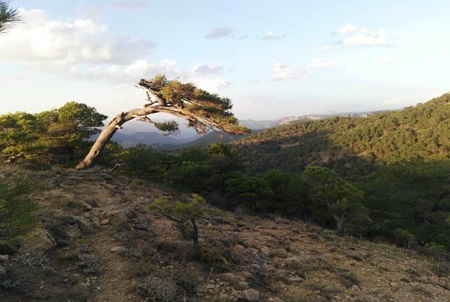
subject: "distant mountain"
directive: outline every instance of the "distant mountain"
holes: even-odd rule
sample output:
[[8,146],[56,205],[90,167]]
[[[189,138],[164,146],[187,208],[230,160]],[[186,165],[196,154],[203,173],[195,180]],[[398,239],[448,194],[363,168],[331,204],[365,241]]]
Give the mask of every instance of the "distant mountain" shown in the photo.
[[277,125],[283,125],[288,124],[292,122],[306,120],[312,121],[325,119],[327,118],[339,116],[337,117],[367,117],[378,113],[387,112],[383,110],[380,111],[358,112],[349,112],[333,114],[314,114],[298,116],[292,116],[283,118],[278,120],[276,124]]
[[[219,134],[212,132],[202,135],[197,134],[194,130],[180,125],[181,130],[179,135],[164,135],[159,132],[154,131],[155,128],[148,124],[136,121],[132,121],[124,125],[124,128],[115,133],[111,140],[126,148],[132,147],[141,144],[145,144],[151,146],[155,149],[162,150],[167,150],[180,149],[204,146],[213,143],[219,142],[226,143],[245,137],[246,136],[230,135],[225,133]],[[253,134],[257,132],[261,129],[268,129],[278,125],[278,121],[272,120],[254,121],[256,120],[242,120],[241,124],[251,129]],[[99,135],[94,135],[90,140],[95,140]]]
[[[164,135],[159,132],[155,131],[155,128],[147,123],[136,121],[130,121],[124,125],[124,128],[116,132],[111,140],[116,142],[125,148],[133,147],[139,144],[145,144],[151,146],[155,149],[165,150],[181,149],[204,146],[213,143],[221,142],[226,143],[247,137],[249,135],[241,136],[231,135],[224,133],[220,135],[211,132],[205,135],[199,135],[194,130],[183,125],[183,121],[179,121],[181,131],[179,135]],[[292,122],[306,120],[319,120],[329,118],[334,116],[347,117],[366,117],[374,114],[378,112],[360,112],[358,113],[342,113],[333,115],[319,114],[286,117],[278,120],[255,120],[249,119],[240,121],[241,124],[252,130],[252,134],[279,126],[288,124]],[[90,138],[96,139],[97,135]]]
[[278,125],[279,125],[279,121],[273,120],[259,120],[261,121],[254,120],[248,119],[250,120],[241,120],[240,123],[241,124],[246,127],[253,130],[267,129],[272,128]]

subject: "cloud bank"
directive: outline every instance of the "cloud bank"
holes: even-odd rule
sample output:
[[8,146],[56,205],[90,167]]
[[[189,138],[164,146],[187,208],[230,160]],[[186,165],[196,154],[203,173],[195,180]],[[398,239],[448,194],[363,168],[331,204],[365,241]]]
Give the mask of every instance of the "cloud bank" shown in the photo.
[[319,70],[328,69],[333,69],[338,67],[339,63],[335,61],[322,58],[317,58],[319,59],[314,59],[308,64],[304,66],[299,65],[275,63],[272,66],[272,80],[277,81],[293,80],[297,80],[306,79],[309,73]]
[[337,41],[331,46],[327,46],[326,48],[330,48],[338,46],[347,47],[383,47],[390,46],[388,39],[389,37],[387,33],[384,29],[374,30],[369,29],[365,28],[361,28],[350,24],[346,24],[336,30],[333,34],[343,36],[343,38]]
[[[216,91],[228,85],[219,75],[223,67],[219,65],[209,64],[196,64],[190,71],[180,68],[174,60],[166,59],[159,62],[150,62],[147,58],[151,50],[157,46],[151,41],[137,37],[121,36],[110,31],[107,25],[99,23],[89,18],[79,18],[72,21],[63,21],[51,19],[44,10],[34,9],[20,11],[25,21],[17,26],[11,32],[0,39],[0,61],[17,61],[24,71],[53,74],[76,80],[103,80],[116,85],[136,83],[138,79],[151,77],[157,74],[164,74],[169,78],[190,78]],[[146,1],[114,1],[118,5],[133,7],[145,4]],[[227,30],[213,31],[216,36],[221,34],[226,36]]]
[[230,35],[235,31],[233,28],[227,27],[219,27],[211,29],[209,33],[205,35],[205,38],[208,39],[217,39],[226,37]]

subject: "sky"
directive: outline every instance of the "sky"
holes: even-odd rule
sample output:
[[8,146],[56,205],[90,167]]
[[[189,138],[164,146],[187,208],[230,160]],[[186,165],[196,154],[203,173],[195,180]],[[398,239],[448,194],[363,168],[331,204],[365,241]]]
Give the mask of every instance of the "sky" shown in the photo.
[[111,117],[123,111],[142,107],[145,103],[145,91],[135,86],[141,78],[149,79],[159,74],[165,74],[168,78],[192,82],[201,88],[231,99],[234,105],[232,111],[238,119],[272,120],[290,116],[399,109],[432,99],[450,91],[450,0],[427,0],[365,1],[347,0],[111,0],[11,0],[10,7],[19,8],[22,22],[0,36],[0,114],[19,111],[35,113],[60,107],[69,101],[84,103]]

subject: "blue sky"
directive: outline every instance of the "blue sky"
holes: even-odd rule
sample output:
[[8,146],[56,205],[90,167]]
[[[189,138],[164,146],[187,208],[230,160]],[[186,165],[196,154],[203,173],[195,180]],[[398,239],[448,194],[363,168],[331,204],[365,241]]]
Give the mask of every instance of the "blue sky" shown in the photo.
[[231,99],[234,105],[233,111],[238,118],[261,120],[316,113],[332,113],[389,109],[398,109],[431,99],[449,91],[450,49],[450,1],[377,1],[229,0],[92,0],[14,0],[9,5],[19,7],[24,21],[0,37],[0,114],[15,111],[38,112],[59,107],[71,100],[94,106],[100,112],[111,116],[126,110],[143,106],[145,99],[144,91],[135,87],[141,78],[151,78],[157,74],[192,82],[205,89]]

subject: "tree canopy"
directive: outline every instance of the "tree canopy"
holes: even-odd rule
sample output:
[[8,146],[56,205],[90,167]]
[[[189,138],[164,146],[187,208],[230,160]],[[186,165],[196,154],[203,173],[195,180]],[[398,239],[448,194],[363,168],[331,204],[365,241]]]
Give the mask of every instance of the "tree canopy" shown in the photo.
[[85,152],[86,139],[99,132],[98,127],[104,126],[102,121],[107,117],[97,112],[97,110],[84,104],[78,103],[72,101],[67,103],[60,108],[42,112],[37,114],[31,114],[24,112],[19,112],[0,115],[0,157],[2,157],[7,161],[13,161],[20,157],[30,159],[37,159],[40,161],[52,162],[52,157],[73,157],[75,151],[82,150]]
[[100,135],[83,161],[77,165],[77,169],[81,169],[90,167],[114,134],[125,122],[135,119],[150,123],[160,130],[167,133],[174,133],[179,132],[178,123],[174,121],[156,123],[149,118],[149,115],[159,113],[166,113],[187,120],[187,126],[195,129],[198,133],[203,134],[211,130],[216,131],[221,131],[232,134],[241,134],[248,133],[250,130],[240,125],[237,119],[230,110],[232,109],[232,105],[231,100],[198,88],[193,84],[188,82],[184,83],[178,80],[169,80],[163,75],[159,75],[150,80],[140,80],[139,87],[145,89],[148,103],[143,106],[143,108],[132,109],[128,111],[119,113],[107,126]]

